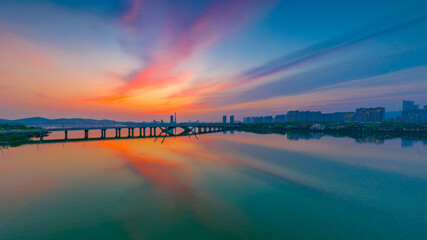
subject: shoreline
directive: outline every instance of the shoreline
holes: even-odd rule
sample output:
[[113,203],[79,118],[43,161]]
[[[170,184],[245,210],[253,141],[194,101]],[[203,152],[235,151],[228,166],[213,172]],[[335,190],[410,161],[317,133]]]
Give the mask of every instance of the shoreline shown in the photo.
[[244,131],[258,133],[298,133],[303,134],[318,133],[326,135],[341,137],[346,136],[355,138],[360,137],[373,137],[377,136],[379,138],[413,138],[421,140],[427,140],[427,124],[392,123],[325,123],[327,124],[321,123],[256,123],[252,124],[242,124],[239,130]]

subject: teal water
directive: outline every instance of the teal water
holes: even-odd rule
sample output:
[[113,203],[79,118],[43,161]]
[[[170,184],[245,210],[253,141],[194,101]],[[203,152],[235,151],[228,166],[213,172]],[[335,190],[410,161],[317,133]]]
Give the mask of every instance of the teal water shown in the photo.
[[310,138],[288,135],[268,134],[264,135],[240,132],[232,134],[217,133],[201,135],[197,138],[179,137],[167,138],[163,143],[149,139],[116,140],[30,145],[0,150],[0,239],[362,239],[427,239],[427,142],[396,139],[382,141],[334,137]]

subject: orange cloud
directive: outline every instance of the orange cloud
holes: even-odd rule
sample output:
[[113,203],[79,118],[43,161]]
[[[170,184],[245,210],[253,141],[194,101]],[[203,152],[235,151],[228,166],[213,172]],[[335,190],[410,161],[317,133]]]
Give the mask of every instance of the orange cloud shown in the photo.
[[[182,87],[191,84],[191,80],[197,78],[190,67],[183,67],[187,60],[193,57],[197,51],[214,43],[240,28],[258,10],[254,1],[235,0],[227,2],[218,2],[212,5],[189,25],[178,27],[180,19],[168,19],[158,41],[160,45],[151,55],[147,63],[128,81],[123,81],[122,85],[112,90],[109,95],[75,101],[77,102],[91,101],[100,104],[110,104],[119,102],[123,104],[132,105],[142,109],[144,113],[162,113],[174,111],[194,111],[197,106],[203,107],[206,105],[199,102],[202,94],[209,94],[222,91],[230,88],[221,83],[211,81],[193,89],[193,93],[189,90],[180,92]],[[133,7],[123,17],[124,21],[136,20],[141,12],[136,9],[141,8],[142,1],[133,0]],[[175,29],[185,29],[180,31]]]

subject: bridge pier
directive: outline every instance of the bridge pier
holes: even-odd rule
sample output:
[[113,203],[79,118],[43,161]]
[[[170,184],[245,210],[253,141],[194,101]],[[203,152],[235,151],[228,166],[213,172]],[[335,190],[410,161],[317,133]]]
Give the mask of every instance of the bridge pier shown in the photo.
[[[185,131],[177,135],[184,135],[187,133],[192,134],[217,132],[238,129],[239,125],[225,125],[219,124],[199,123],[177,124],[161,123],[155,122],[153,123],[145,123],[129,125],[113,126],[109,126],[89,127],[85,126],[81,127],[65,128],[36,129],[26,130],[0,130],[0,134],[8,134],[16,132],[29,133],[37,140],[38,136],[40,141],[46,142],[48,140],[44,140],[44,134],[48,135],[51,132],[64,132],[64,141],[70,141],[68,134],[69,131],[84,131],[84,139],[89,139],[89,131],[93,130],[96,131],[101,130],[101,138],[107,138],[106,131],[110,129],[115,129],[116,133],[115,138],[121,138],[121,133],[122,129],[128,129],[128,137],[135,137],[135,128],[139,128],[139,137],[156,137],[166,135],[168,136],[177,134],[177,128],[183,129]],[[150,129],[149,136],[146,131],[146,127]],[[161,132],[157,135],[157,128],[159,128]]]

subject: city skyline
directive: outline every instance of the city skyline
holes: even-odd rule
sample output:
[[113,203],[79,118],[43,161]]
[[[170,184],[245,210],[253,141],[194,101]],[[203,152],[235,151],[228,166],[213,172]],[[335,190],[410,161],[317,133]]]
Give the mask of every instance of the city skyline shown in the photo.
[[179,3],[174,1],[108,0],[73,1],[33,0],[18,1],[4,0],[0,13],[0,118],[15,119],[28,117],[65,118],[75,117],[135,121],[149,121],[162,118],[166,119],[176,111],[180,120],[220,121],[223,115],[235,115],[236,121],[250,115],[274,115],[298,109],[304,111],[341,112],[352,111],[357,108],[382,106],[388,111],[402,110],[402,99],[414,101],[423,106],[427,104],[427,58],[427,16],[423,10],[427,7],[426,1],[390,2],[385,4],[381,1],[359,1],[355,3],[332,1],[321,2],[309,1],[302,3],[282,1],[186,1]]
[[[332,112],[328,112],[305,110],[296,109],[289,111],[283,111],[275,115],[263,115],[257,114],[250,116],[246,115],[235,118],[235,114],[227,115],[222,115],[222,119],[216,119],[209,122],[236,123],[262,123],[285,122],[370,122],[426,122],[427,116],[427,105],[415,104],[415,101],[406,100],[402,100],[402,106],[400,110],[396,111],[388,111],[383,107],[379,106],[373,107],[363,107],[352,110],[354,111]],[[13,119],[0,119],[2,122],[24,120],[28,123],[32,124],[40,121],[41,120],[52,120],[57,121],[62,119],[69,123],[74,119],[79,122],[82,120],[116,122],[112,119],[97,119],[71,118],[51,119],[40,117],[29,117],[31,118]],[[170,123],[178,123],[176,116],[177,114],[175,113],[169,116],[169,120],[162,117],[161,116],[160,121],[167,121]],[[32,119],[39,119],[34,122],[28,121]],[[152,120],[148,122],[156,122],[156,118]],[[130,121],[133,122],[146,122],[148,121]],[[199,120],[192,119],[195,121],[199,122]]]

